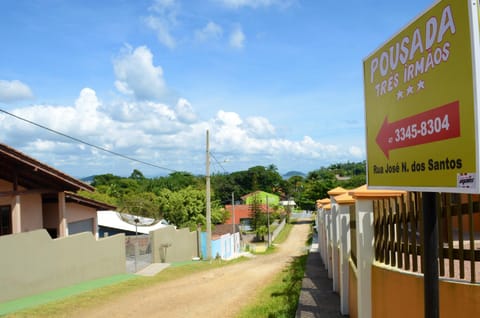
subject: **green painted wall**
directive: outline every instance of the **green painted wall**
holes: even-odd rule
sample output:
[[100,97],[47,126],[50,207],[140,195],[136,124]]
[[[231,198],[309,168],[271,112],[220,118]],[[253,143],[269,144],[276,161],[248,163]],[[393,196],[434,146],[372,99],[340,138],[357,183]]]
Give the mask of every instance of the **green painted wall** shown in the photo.
[[245,203],[246,204],[248,205],[252,203],[255,198],[262,204],[266,204],[267,199],[266,199],[268,196],[268,202],[269,206],[271,206],[278,205],[280,200],[279,196],[277,195],[261,191],[259,191],[253,193],[246,198]]

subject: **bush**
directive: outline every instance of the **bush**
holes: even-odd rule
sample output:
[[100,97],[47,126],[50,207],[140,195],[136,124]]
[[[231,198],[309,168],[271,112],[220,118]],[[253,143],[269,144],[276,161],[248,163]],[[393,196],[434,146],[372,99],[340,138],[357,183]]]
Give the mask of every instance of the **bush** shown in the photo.
[[267,226],[263,225],[256,230],[257,239],[264,241],[265,239],[265,235],[268,234],[268,230]]

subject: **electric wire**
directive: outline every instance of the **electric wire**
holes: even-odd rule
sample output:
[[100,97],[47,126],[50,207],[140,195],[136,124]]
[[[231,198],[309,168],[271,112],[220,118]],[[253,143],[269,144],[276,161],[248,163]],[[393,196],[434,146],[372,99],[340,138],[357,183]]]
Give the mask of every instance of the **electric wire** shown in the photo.
[[173,172],[176,172],[176,170],[164,167],[148,162],[131,157],[96,145],[66,134],[37,123],[22,117],[9,112],[0,108],[0,112],[4,113],[17,119],[38,127],[53,133],[69,139],[96,149],[110,154],[116,156],[135,162],[139,163],[156,168]]
[[217,159],[211,151],[210,153],[211,157],[213,158],[217,165],[221,167],[225,174],[226,173],[227,175],[227,172],[223,166]]

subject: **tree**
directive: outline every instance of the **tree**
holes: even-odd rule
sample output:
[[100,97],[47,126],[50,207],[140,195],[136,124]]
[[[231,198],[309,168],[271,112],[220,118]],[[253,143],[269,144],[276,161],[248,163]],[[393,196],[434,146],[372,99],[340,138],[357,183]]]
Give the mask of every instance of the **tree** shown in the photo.
[[214,203],[211,208],[211,220],[212,224],[223,224],[230,216],[230,212],[223,207],[218,204],[214,200]]
[[145,179],[144,175],[143,174],[143,173],[136,169],[134,169],[129,178],[132,179],[140,181]]
[[280,174],[279,174],[275,165],[271,165],[267,168],[262,166],[256,166],[248,169],[247,174],[251,182],[251,192],[259,190],[268,192],[272,193],[276,186],[278,186],[283,180]]
[[[155,178],[146,178],[141,171],[134,169],[128,178],[107,174],[94,176],[92,184],[97,190],[92,193],[81,190],[80,195],[116,206],[130,213],[158,218],[164,217],[170,222],[180,227],[186,226],[194,228],[199,224],[205,224],[206,207],[205,202],[205,187],[204,176],[195,176],[187,172],[173,172],[167,176]],[[251,167],[247,170],[221,174],[211,175],[212,187],[212,223],[223,223],[229,214],[222,206],[231,203],[232,193],[238,198],[244,195],[258,190],[276,194],[285,199],[295,201],[298,207],[305,209],[314,209],[316,200],[328,196],[327,192],[336,186],[340,186],[349,189],[365,184],[366,176],[366,161],[355,163],[351,162],[343,163],[338,163],[309,172],[305,178],[295,176],[283,181],[275,165]],[[251,214],[255,215],[252,227],[256,228],[266,224],[266,218],[262,210],[261,203],[257,202],[251,206]],[[343,181],[335,175],[349,177]]]
[[154,193],[148,192],[142,192],[140,193],[129,193],[123,196],[121,204],[123,204],[121,208],[123,211],[134,215],[147,217],[157,219],[162,219],[162,214],[158,198]]
[[231,204],[232,194],[233,192],[237,198],[245,193],[243,189],[240,185],[235,182],[234,178],[234,174],[229,174],[226,173],[222,174],[215,174],[211,175],[211,179],[212,197],[214,200],[218,200],[222,205]]
[[200,179],[196,177],[190,173],[182,171],[178,171],[176,172],[172,172],[168,177],[164,178],[165,186],[169,189],[173,191],[178,191],[190,187],[199,188]]
[[265,235],[269,234],[268,233],[268,229],[266,225],[261,225],[256,231],[257,239],[262,240],[260,241],[265,241]]
[[190,188],[186,188],[175,192],[168,189],[162,189],[159,195],[160,207],[163,214],[166,220],[180,228],[187,227],[193,224],[196,227],[197,222],[201,221],[198,216],[201,215],[205,205],[205,194]]
[[267,221],[267,219],[265,215],[262,210],[261,200],[255,195],[253,199],[252,198],[251,203],[249,207],[250,211],[251,225],[252,230],[256,232],[257,234],[257,240],[261,239],[257,230],[263,225],[266,225]]
[[95,190],[97,191],[91,192],[83,190],[80,190],[77,194],[86,198],[105,203],[110,205],[117,206],[118,202],[116,198],[111,196],[110,196],[102,191],[98,191],[98,189]]
[[275,165],[270,165],[266,167],[262,166],[252,167],[244,171],[239,171],[228,174],[217,174],[211,176],[211,183],[215,193],[215,199],[218,199],[223,205],[231,203],[231,194],[235,192],[235,197],[238,198],[241,196],[258,190],[283,196],[285,192],[285,182],[279,174]]
[[[197,228],[198,225],[206,225],[206,192],[192,187],[188,187],[177,191],[172,191],[168,189],[163,189],[158,196],[159,200],[160,209],[163,215],[166,220],[180,228],[188,227],[193,230]],[[211,203],[211,209],[212,213],[211,218],[213,224],[224,223],[228,216],[228,212],[220,206],[220,205],[216,200]]]

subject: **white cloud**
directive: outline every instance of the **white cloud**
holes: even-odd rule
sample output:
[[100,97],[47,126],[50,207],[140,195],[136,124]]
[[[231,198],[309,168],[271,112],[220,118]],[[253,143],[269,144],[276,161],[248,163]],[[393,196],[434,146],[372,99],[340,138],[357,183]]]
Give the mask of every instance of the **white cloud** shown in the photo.
[[175,0],[155,0],[151,6],[150,5],[150,10],[162,15],[167,16],[175,16],[177,8],[178,8],[178,2]]
[[[231,171],[246,169],[255,165],[263,165],[274,164],[284,171],[297,169],[307,172],[321,166],[322,161],[326,162],[361,159],[362,151],[356,146],[324,144],[308,136],[300,140],[290,140],[278,137],[275,132],[275,128],[266,117],[250,117],[243,119],[238,113],[219,110],[214,118],[200,122],[195,115],[193,107],[186,99],[180,98],[173,108],[164,104],[147,101],[126,101],[111,105],[103,105],[97,97],[94,89],[84,88],[72,106],[59,106],[37,105],[17,109],[12,111],[19,116],[82,140],[134,158],[172,169],[202,173],[204,165],[205,133],[209,128],[211,149],[219,160],[228,157],[232,161],[225,168]],[[134,167],[146,172],[151,168],[116,157],[33,126],[2,116],[0,120],[2,128],[0,135],[5,142],[13,145],[40,160],[45,160],[59,169],[66,167],[76,170],[75,175],[85,176],[96,173],[115,173],[127,176]],[[119,172],[113,170],[112,165],[118,165]],[[160,174],[157,168],[154,173]]]
[[168,22],[157,17],[152,16],[148,16],[144,20],[147,26],[156,32],[157,37],[160,42],[169,48],[173,49],[176,45],[176,42],[174,38],[171,33],[170,26]]
[[233,8],[250,7],[252,8],[265,7],[273,6],[286,7],[290,6],[295,0],[218,0],[216,1],[227,7]]
[[349,153],[354,157],[360,159],[364,157],[365,155],[361,148],[357,146],[351,146],[349,149]]
[[[205,159],[205,133],[208,128],[211,133],[211,148],[219,160],[228,157],[232,161],[225,168],[229,171],[236,171],[258,165],[276,164],[282,171],[295,170],[309,171],[321,166],[323,162],[327,164],[344,160],[362,159],[364,152],[355,144],[326,144],[307,136],[300,140],[292,140],[279,137],[274,124],[266,117],[254,116],[243,118],[239,113],[219,110],[213,118],[199,119],[192,104],[186,98],[179,98],[173,106],[158,101],[166,91],[162,68],[154,65],[152,52],[144,46],[135,49],[126,48],[113,64],[116,80],[115,84],[119,91],[133,98],[118,99],[112,102],[103,102],[93,88],[84,88],[69,106],[35,105],[9,110],[14,114],[67,135],[125,155],[171,169],[202,173]],[[157,175],[161,173],[156,169],[116,157],[11,117],[0,113],[0,139],[24,152],[61,170],[68,168],[65,172],[78,176],[83,176],[99,173],[114,173],[127,176],[134,168]]]
[[210,21],[206,24],[204,28],[195,31],[195,37],[196,41],[200,42],[204,42],[213,39],[213,40],[217,40],[221,38],[223,34],[223,30],[222,27],[215,23]]
[[38,139],[30,143],[30,146],[36,150],[36,151],[45,152],[51,152],[58,151],[58,144],[55,142],[48,140],[40,140]]
[[239,49],[244,48],[245,36],[240,26],[236,26],[231,33],[230,36],[229,42],[231,47]]
[[[67,134],[80,135],[98,136],[102,134],[103,127],[108,127],[110,121],[108,117],[97,110],[101,105],[96,95],[95,91],[89,88],[83,88],[80,93],[79,96],[75,102],[74,106],[61,106],[35,105],[18,109],[13,112],[21,117],[40,124],[57,131]],[[28,131],[31,131],[31,127],[27,127]]]
[[277,165],[290,165],[292,169],[297,165],[297,169],[301,169],[302,162],[315,160],[317,161],[329,159],[339,160],[352,157],[351,149],[344,149],[342,145],[326,144],[313,140],[310,136],[306,136],[301,140],[296,141],[280,138],[275,135],[275,128],[266,118],[258,117],[246,118],[244,121],[237,113],[231,112],[219,111],[212,123],[211,128],[212,143],[216,152],[227,154],[231,157],[239,158],[243,158],[248,161],[257,160],[266,166],[274,161]]
[[224,126],[228,128],[232,128],[238,126],[240,126],[243,122],[238,114],[233,112],[226,112],[222,110],[220,110],[217,114],[217,121],[219,125]]
[[273,125],[266,118],[262,117],[250,117],[245,120],[250,133],[258,138],[269,138],[275,135],[275,129]]
[[167,90],[163,75],[163,71],[161,66],[153,66],[153,55],[147,47],[141,46],[132,51],[131,48],[127,48],[119,57],[114,60],[114,70],[116,77],[115,85],[119,92],[129,95],[133,95],[140,100],[158,99],[162,97],[166,94]]
[[177,115],[177,118],[182,121],[188,123],[192,123],[196,121],[197,117],[191,104],[186,99],[182,98],[180,98],[177,103],[175,110]]
[[101,104],[96,95],[96,93],[93,89],[87,88],[83,88],[85,89],[82,89],[78,98],[75,102],[75,108],[77,109],[79,113],[83,113],[88,115],[94,113],[96,113]]
[[157,37],[159,41],[167,47],[172,49],[176,47],[176,40],[172,34],[172,30],[177,23],[177,16],[179,9],[179,5],[177,1],[173,0],[156,0],[149,9],[153,14],[145,18],[144,19],[145,24],[151,29],[156,32]]
[[33,98],[33,94],[29,86],[17,80],[9,81],[4,80],[0,80],[0,102],[10,102],[20,100],[29,99]]

